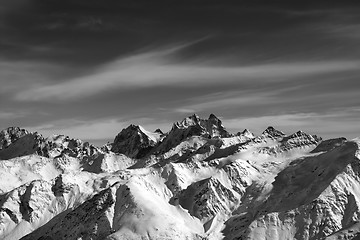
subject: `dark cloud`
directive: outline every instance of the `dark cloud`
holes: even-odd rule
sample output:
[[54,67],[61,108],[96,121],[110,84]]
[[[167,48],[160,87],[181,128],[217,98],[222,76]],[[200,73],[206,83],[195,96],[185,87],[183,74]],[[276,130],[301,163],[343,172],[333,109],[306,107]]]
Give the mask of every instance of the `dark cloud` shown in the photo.
[[[0,80],[2,85],[0,91],[0,128],[17,125],[46,130],[53,129],[60,131],[75,126],[72,130],[77,134],[87,131],[83,126],[102,126],[107,129],[124,127],[133,119],[150,127],[163,126],[194,112],[205,116],[213,112],[227,119],[233,119],[232,128],[235,120],[259,118],[263,120],[258,126],[278,115],[281,122],[289,127],[299,124],[299,119],[310,124],[313,117],[329,123],[328,134],[323,126],[320,131],[328,136],[336,133],[333,127],[336,122],[360,120],[359,111],[352,112],[360,103],[357,99],[360,49],[358,44],[360,27],[359,4],[348,1],[303,1],[296,3],[288,1],[207,1],[197,0],[173,1],[63,0],[7,0],[0,3]],[[347,128],[341,128],[345,135],[354,136],[349,123]],[[336,118],[330,118],[333,111],[337,113]],[[341,114],[341,109],[346,109],[346,114]]]
[[[332,25],[347,24],[357,21],[356,11],[348,6],[333,6],[330,2],[326,4],[305,2],[301,4],[293,5],[284,2],[275,2],[270,4],[246,3],[242,1],[237,2],[199,1],[150,1],[72,1],[19,0],[5,5],[7,10],[2,20],[7,28],[3,32],[2,36],[6,36],[0,46],[8,58],[36,58],[87,66],[109,61],[123,54],[128,54],[142,47],[166,44],[174,42],[196,39],[206,36],[213,36],[209,41],[189,49],[188,53],[184,53],[184,57],[197,57],[201,55],[212,57],[219,54],[235,58],[240,55],[254,61],[266,61],[278,57],[291,58],[300,55],[304,58],[309,54],[313,57],[318,57],[324,54],[324,48],[336,48],[343,47],[347,42],[341,42],[329,33],[323,33],[330,30]],[[331,50],[329,55],[346,54],[346,50],[339,51]]]

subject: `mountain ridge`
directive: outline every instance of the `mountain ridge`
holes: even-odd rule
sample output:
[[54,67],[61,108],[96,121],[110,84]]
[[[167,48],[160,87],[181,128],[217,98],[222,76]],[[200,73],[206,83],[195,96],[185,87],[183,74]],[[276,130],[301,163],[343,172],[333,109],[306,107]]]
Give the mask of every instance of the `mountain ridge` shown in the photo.
[[40,134],[16,127],[11,127],[0,132],[0,239],[155,239],[279,239],[355,239],[360,233],[360,168],[360,139],[326,139],[300,131],[288,135],[270,126],[257,136],[247,130],[234,134],[228,132],[219,118],[212,114],[205,120],[194,114],[178,122],[166,133],[158,130],[151,132],[140,126],[131,125],[119,132],[111,143],[100,148],[83,141],[62,135],[55,135],[45,138]]

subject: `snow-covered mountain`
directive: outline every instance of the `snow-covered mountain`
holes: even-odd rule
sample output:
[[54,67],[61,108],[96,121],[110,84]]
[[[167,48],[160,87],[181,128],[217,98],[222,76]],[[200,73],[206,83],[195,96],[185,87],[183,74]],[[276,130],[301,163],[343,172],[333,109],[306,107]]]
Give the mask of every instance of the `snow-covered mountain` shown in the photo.
[[0,239],[10,240],[15,239],[104,239],[111,240],[120,239],[249,239],[260,240],[307,239],[360,239],[360,139],[347,140],[343,138],[325,140],[298,130],[290,135],[269,126],[259,137],[246,129],[234,135],[227,131],[219,118],[212,114],[206,120],[194,115],[175,123],[169,132],[164,133],[160,130],[151,133],[140,126],[131,125],[118,133],[112,143],[100,148],[80,140],[61,135],[56,135],[45,138],[38,133],[33,133],[17,127],[11,127],[0,132]]

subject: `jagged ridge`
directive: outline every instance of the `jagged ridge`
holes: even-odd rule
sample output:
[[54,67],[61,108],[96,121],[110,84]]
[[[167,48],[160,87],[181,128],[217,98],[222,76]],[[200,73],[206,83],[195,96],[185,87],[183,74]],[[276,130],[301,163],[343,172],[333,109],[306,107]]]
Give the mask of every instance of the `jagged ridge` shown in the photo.
[[359,139],[350,142],[343,138],[322,141],[320,137],[299,131],[289,135],[270,126],[257,137],[247,129],[234,135],[227,132],[220,119],[212,114],[206,120],[194,114],[175,124],[169,132],[164,133],[159,130],[151,133],[140,126],[131,125],[121,131],[110,145],[99,148],[87,143],[61,135],[46,137],[15,127],[0,132],[0,175],[3,180],[0,185],[0,238],[5,239],[107,239],[305,239],[334,239],[338,237],[350,239],[360,234],[359,218],[360,184]]

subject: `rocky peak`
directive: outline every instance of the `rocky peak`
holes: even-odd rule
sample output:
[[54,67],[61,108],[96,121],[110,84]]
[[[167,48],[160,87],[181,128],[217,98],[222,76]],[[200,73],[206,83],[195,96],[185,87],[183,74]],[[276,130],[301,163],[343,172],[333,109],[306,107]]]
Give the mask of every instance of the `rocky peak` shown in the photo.
[[26,130],[16,127],[12,127],[5,130],[0,133],[1,144],[3,148],[0,147],[0,159],[8,159],[27,155],[34,154],[50,158],[54,158],[62,155],[66,155],[82,159],[93,155],[99,152],[100,150],[87,142],[83,142],[78,139],[74,139],[64,135],[53,135],[45,138],[40,134],[36,132],[29,132]]
[[295,133],[294,133],[289,136],[285,138],[288,139],[300,139],[305,140],[318,142],[322,140],[322,138],[317,136],[318,135],[311,135],[304,132],[300,130]]
[[124,154],[130,157],[140,158],[144,156],[156,145],[160,138],[160,133],[152,133],[147,131],[140,126],[135,125],[131,124],[131,125],[124,129],[116,136],[112,145],[111,151],[118,153]]
[[25,135],[29,134],[29,132],[27,130],[19,128],[20,127],[10,127],[6,129],[5,129],[0,132],[0,150],[9,146],[9,145]]
[[209,116],[209,121],[211,119],[215,119],[219,120],[212,112]]
[[255,136],[254,134],[247,129],[245,129],[241,132],[239,132],[235,135],[239,136],[243,136],[247,138],[254,138]]
[[[159,131],[150,132],[139,126],[131,125],[120,132],[112,145],[107,144],[99,154],[89,155],[84,149],[91,149],[91,144],[62,135],[56,135],[45,139],[39,134],[26,132],[21,137],[21,129],[9,130],[17,139],[5,148],[0,150],[0,239],[181,239],[330,239],[352,239],[360,234],[360,139],[347,141],[343,138],[322,141],[319,137],[300,131],[287,135],[271,127],[265,130],[263,134],[255,138],[245,137],[254,135],[246,129],[236,136],[226,137],[221,121],[213,114],[202,120],[196,115],[190,116],[163,136]],[[121,154],[114,153],[110,150],[119,152],[138,159],[131,159]],[[48,149],[55,154],[43,157]],[[168,146],[172,149],[162,153]]]
[[181,121],[174,123],[173,128],[173,129],[176,128],[182,129],[187,128],[191,126],[195,126],[200,124],[200,117],[196,114],[194,114],[190,116],[185,118]]
[[0,159],[4,160],[13,158],[32,154],[36,154],[42,156],[48,157],[48,150],[49,148],[42,135],[36,132],[32,133],[28,132],[25,130],[19,130],[21,131],[14,130],[17,132],[13,135],[8,135],[4,138],[10,139],[6,141],[7,145],[6,147],[0,150]]
[[141,134],[140,127],[132,124],[126,128],[122,129],[122,130],[116,137],[114,141],[114,143],[116,142],[123,141],[130,138],[134,136],[134,135]]
[[80,159],[82,159],[90,157],[98,154],[102,151],[101,150],[88,142],[84,142],[79,139],[70,138],[69,136],[59,135],[58,136],[63,139],[55,141],[51,141],[50,139],[47,139],[47,143],[49,147],[49,151],[48,152],[54,153],[58,152],[62,154],[65,154],[71,157],[76,157]]
[[187,129],[192,128],[192,132],[195,134],[190,134],[191,136],[196,135],[201,135],[213,137],[217,136],[220,137],[229,137],[232,135],[226,131],[224,126],[222,124],[221,120],[214,115],[215,114],[210,114],[209,118],[207,119],[201,119],[198,115],[194,114],[178,122],[176,122],[173,127],[171,131],[176,131],[176,129]]
[[[262,134],[261,136],[252,139],[252,143],[260,144],[259,152],[266,153],[271,155],[275,155],[286,152],[289,152],[296,149],[303,152],[306,151],[310,151],[318,146],[322,140],[322,138],[315,135],[311,135],[306,133],[302,131],[298,131],[290,135],[286,135],[282,132],[273,128],[274,127],[268,127]],[[269,138],[273,140],[267,143]]]
[[155,134],[156,133],[163,135],[164,134],[162,130],[158,128],[158,129],[155,130]]
[[322,138],[315,135],[311,135],[306,133],[302,131],[298,131],[295,133],[290,135],[283,138],[280,143],[280,146],[282,150],[290,150],[294,148],[311,147],[313,148],[317,146],[322,140]]
[[285,135],[286,134],[281,131],[275,129],[274,127],[270,126],[262,133],[262,135],[269,136],[275,138],[281,138],[285,136]]
[[61,135],[53,135],[47,138],[46,139],[46,140],[52,148],[58,148],[62,149],[67,148],[74,150],[79,148],[86,147],[87,144],[83,142],[79,139],[70,138],[69,136]]
[[229,137],[232,135],[226,131],[224,125],[223,127],[222,121],[213,114],[210,114],[210,115],[207,121],[204,122],[205,127],[212,137],[216,136],[223,137]]
[[209,122],[214,123],[212,124],[221,125],[222,123],[222,122],[218,117],[211,113],[209,116],[208,121]]
[[201,119],[198,115],[194,114],[178,122],[174,123],[172,128],[165,138],[163,140],[158,148],[159,152],[166,152],[188,138],[194,136],[199,136],[207,138],[218,137],[230,137],[232,134],[228,133],[222,124],[221,120],[217,118],[214,114],[211,114],[208,119]]

